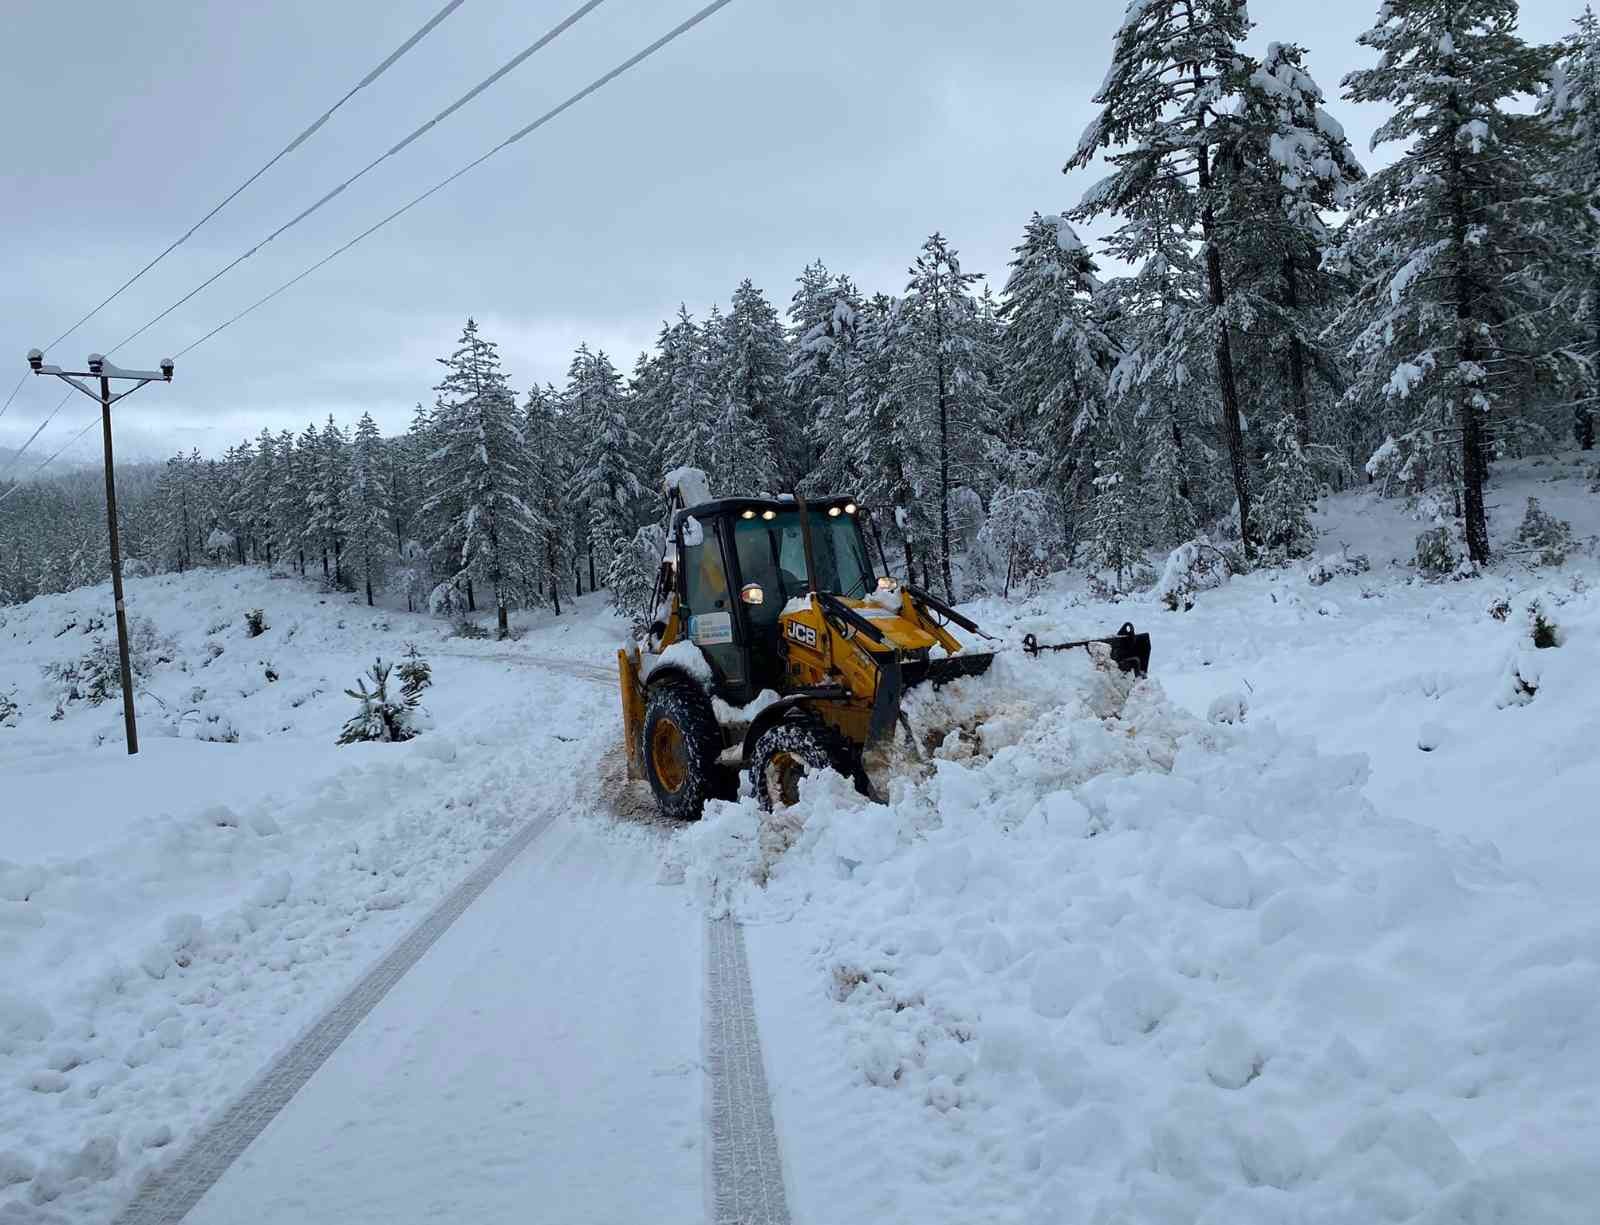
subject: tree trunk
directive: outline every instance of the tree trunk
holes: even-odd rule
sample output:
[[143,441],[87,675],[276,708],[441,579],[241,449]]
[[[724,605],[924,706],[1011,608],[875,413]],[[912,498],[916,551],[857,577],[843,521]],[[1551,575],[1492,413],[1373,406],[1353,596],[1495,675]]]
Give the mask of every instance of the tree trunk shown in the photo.
[[546,559],[550,575],[550,591],[556,617],[561,615],[559,588],[559,570],[555,544],[553,537],[547,537],[546,548]]
[[374,605],[374,600],[372,582],[369,574],[365,581],[365,588],[366,600],[370,608]]
[[[1234,487],[1238,503],[1242,547],[1248,558],[1253,552],[1249,521],[1250,495],[1244,449],[1238,390],[1232,358],[1230,330],[1223,318],[1217,321],[1214,351],[1221,394],[1223,423]],[[1227,300],[1217,241],[1214,208],[1210,198],[1209,149],[1202,142],[1196,146],[1198,184],[1202,197],[1202,224],[1208,297],[1213,310],[1220,313]]]
[[327,580],[330,576],[330,572],[328,552],[325,544],[321,550],[321,560],[324,579]]
[[[1484,499],[1484,470],[1481,417],[1474,400],[1476,383],[1469,385],[1461,373],[1462,368],[1476,361],[1474,322],[1474,289],[1467,258],[1468,208],[1460,148],[1454,140],[1450,140],[1448,163],[1456,321],[1457,375],[1455,393],[1457,422],[1461,433],[1461,464],[1462,514],[1469,558],[1481,566],[1489,561],[1489,546]],[[1451,109],[1462,122],[1466,121],[1457,98],[1452,94]]]
[[948,411],[943,343],[942,306],[936,302],[935,307],[940,461],[940,569],[946,601],[954,601],[950,552]]
[[509,636],[508,617],[508,609],[506,604],[502,602],[497,604],[497,615],[498,637],[503,640]]
[[468,609],[469,613],[476,613],[475,600],[475,593],[472,579],[468,577],[466,583],[466,591],[468,603]]
[[595,560],[592,539],[589,543],[587,552],[590,587],[591,592],[598,589],[596,577]]
[[[1288,359],[1292,410],[1295,418],[1297,440],[1303,448],[1310,442],[1310,416],[1303,344],[1297,332],[1290,332]],[[1283,260],[1282,269],[1285,308],[1292,318],[1297,318],[1299,305],[1296,264],[1292,254],[1286,253]]]
[[[1590,322],[1591,326],[1591,383],[1594,396],[1600,397],[1600,275],[1591,280]],[[1587,451],[1594,449],[1596,432],[1594,402],[1579,404],[1575,411],[1575,438],[1582,450]]]

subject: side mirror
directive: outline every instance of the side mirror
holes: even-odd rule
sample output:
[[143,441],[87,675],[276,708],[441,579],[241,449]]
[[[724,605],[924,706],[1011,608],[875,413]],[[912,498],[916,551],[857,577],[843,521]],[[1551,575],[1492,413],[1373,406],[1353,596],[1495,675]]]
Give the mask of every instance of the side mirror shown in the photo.
[[757,583],[752,582],[743,586],[740,593],[741,600],[748,605],[760,605],[765,603],[764,589]]

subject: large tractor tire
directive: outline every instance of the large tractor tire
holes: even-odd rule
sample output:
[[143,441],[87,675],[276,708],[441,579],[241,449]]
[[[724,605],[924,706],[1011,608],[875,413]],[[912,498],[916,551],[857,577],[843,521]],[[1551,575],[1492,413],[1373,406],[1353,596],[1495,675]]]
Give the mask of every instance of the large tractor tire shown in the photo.
[[833,771],[860,784],[860,772],[843,737],[815,718],[781,721],[761,734],[752,751],[749,775],[759,806],[767,812],[797,803],[800,778],[819,771]]
[[717,762],[722,749],[722,734],[706,694],[690,680],[666,677],[648,687],[642,731],[641,752],[645,775],[663,815],[683,820],[700,819],[705,801],[716,792]]

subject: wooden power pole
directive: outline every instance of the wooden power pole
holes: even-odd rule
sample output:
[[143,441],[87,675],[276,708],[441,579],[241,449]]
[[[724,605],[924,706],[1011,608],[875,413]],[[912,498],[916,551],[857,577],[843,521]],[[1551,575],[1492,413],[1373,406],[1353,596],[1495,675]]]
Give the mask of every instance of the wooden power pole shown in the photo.
[[[100,354],[89,355],[87,371],[75,372],[44,363],[42,351],[35,349],[29,352],[28,360],[33,373],[54,375],[99,403],[101,408],[109,550],[117,629],[121,686],[127,751],[130,756],[138,753],[138,743],[128,629],[125,605],[115,484],[111,408],[113,403],[152,381],[171,382],[174,366],[172,359],[162,359],[159,372],[120,369]],[[110,383],[114,379],[133,380],[136,386],[114,395]],[[98,378],[98,394],[79,379]]]

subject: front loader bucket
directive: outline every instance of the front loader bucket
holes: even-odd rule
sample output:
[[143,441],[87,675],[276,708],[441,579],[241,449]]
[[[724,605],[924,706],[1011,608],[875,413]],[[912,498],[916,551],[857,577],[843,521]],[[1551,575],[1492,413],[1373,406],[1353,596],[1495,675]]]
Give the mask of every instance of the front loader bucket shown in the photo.
[[1111,659],[1124,672],[1132,671],[1137,677],[1147,676],[1151,654],[1151,640],[1148,632],[1135,633],[1131,623],[1125,623],[1118,633],[1106,640],[1110,648]]

